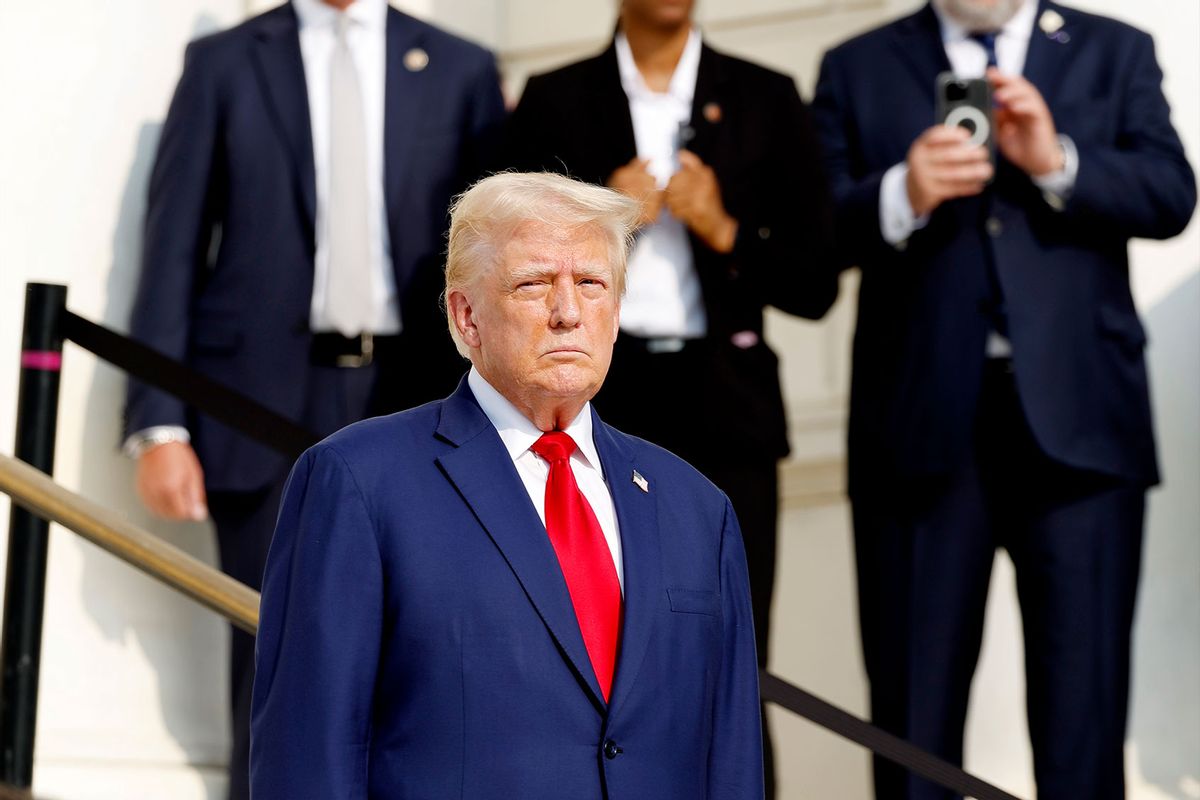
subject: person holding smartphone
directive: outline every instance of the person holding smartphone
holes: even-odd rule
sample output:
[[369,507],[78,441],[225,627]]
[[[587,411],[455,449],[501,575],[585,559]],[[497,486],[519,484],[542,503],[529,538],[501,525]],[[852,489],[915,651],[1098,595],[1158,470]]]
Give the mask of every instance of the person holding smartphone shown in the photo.
[[[833,193],[841,253],[862,270],[854,348],[848,457],[863,645],[874,722],[949,760],[960,763],[970,683],[979,652],[990,571],[998,546],[1013,557],[1024,623],[1029,723],[1039,798],[1122,799],[1131,630],[1141,551],[1145,490],[1159,481],[1143,355],[1145,338],[1129,289],[1127,245],[1132,237],[1168,238],[1184,230],[1196,203],[1195,178],[1170,119],[1151,37],[1127,25],[1043,0],[934,0],[917,12],[843,43],[824,56],[813,108]],[[874,788],[880,800],[950,798],[950,793],[877,759]],[[972,79],[986,79],[992,101],[977,104],[972,126],[942,124],[937,112],[965,99]],[[991,141],[971,141],[982,118],[991,126]],[[961,96],[937,95],[958,86]]]

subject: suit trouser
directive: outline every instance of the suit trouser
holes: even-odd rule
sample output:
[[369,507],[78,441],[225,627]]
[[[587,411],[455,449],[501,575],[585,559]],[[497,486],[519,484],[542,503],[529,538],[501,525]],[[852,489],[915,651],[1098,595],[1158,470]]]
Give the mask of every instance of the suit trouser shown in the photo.
[[[623,333],[618,342],[609,374],[594,404],[603,421],[622,431],[645,439],[683,458],[727,494],[735,510],[743,536],[748,565],[758,662],[760,669],[767,665],[770,615],[775,573],[778,503],[777,462],[773,457],[756,457],[724,452],[713,433],[722,423],[706,416],[698,399],[706,390],[700,377],[709,366],[707,344],[697,341],[679,352],[651,353]],[[769,800],[775,795],[772,745],[764,712],[763,723],[766,796]]]
[[[1028,720],[1040,800],[1110,800],[1124,797],[1123,748],[1127,712],[1131,632],[1142,542],[1144,487],[1068,468],[1047,458],[1038,447],[1023,415],[1010,368],[1003,361],[988,363],[973,452],[961,469],[940,483],[856,493],[853,502],[862,639],[875,723],[956,764],[961,764],[970,684],[979,654],[989,579],[996,549],[1004,547],[1013,561],[1024,632]],[[874,772],[878,800],[946,800],[955,796],[877,757]]]
[[[209,508],[217,534],[221,570],[256,590],[260,590],[268,551],[289,466],[266,486],[249,491],[219,491],[209,493]],[[310,367],[312,378],[306,394],[306,406],[300,424],[322,437],[367,415],[377,370],[374,364],[364,368]],[[232,727],[232,743],[229,767],[229,796],[231,800],[249,800],[249,765],[251,692],[254,672],[254,637],[231,626],[230,659],[230,696]]]

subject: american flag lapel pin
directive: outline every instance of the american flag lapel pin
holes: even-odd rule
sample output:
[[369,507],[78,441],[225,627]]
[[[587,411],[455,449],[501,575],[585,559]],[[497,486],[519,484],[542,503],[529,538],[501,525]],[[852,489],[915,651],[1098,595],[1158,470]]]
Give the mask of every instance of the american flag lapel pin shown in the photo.
[[634,470],[632,474],[632,482],[639,487],[643,492],[648,493],[649,491],[649,485],[647,479],[642,476],[637,470]]

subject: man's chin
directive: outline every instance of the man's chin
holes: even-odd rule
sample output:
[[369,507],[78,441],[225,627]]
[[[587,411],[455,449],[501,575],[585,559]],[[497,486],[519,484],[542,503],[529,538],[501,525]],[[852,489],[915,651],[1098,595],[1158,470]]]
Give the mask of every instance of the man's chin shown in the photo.
[[604,373],[596,370],[589,359],[580,359],[583,363],[577,363],[573,360],[556,364],[542,371],[539,382],[541,389],[551,396],[563,398],[578,398],[589,400],[598,390],[604,378]]

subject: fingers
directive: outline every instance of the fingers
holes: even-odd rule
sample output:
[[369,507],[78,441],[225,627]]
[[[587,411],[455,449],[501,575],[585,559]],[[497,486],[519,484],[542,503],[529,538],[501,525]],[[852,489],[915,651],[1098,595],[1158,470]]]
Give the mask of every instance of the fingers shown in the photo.
[[960,145],[967,142],[970,138],[970,134],[963,128],[958,126],[936,125],[923,132],[914,144],[919,147],[940,147]]
[[1044,99],[1035,85],[1023,77],[1016,75],[1004,75],[994,68],[988,70],[988,78],[993,88],[993,98],[1001,111],[1020,116],[1035,116],[1049,112]]
[[208,513],[205,488],[204,487],[202,473],[197,465],[197,469],[190,471],[185,481],[182,494],[185,505],[185,512],[191,520],[202,521],[208,518]]
[[939,125],[927,129],[912,145],[907,159],[909,170],[906,187],[914,213],[919,216],[929,213],[946,200],[980,194],[994,173],[988,149],[982,146],[968,145],[969,134],[961,128]]
[[704,162],[694,153],[685,149],[679,151],[678,158],[681,170],[693,170],[701,168],[705,166]]

